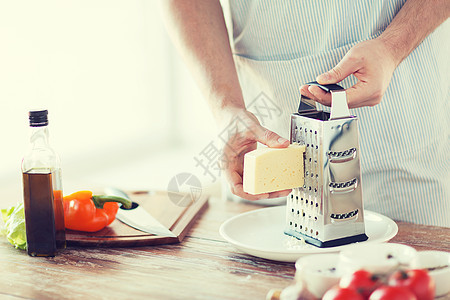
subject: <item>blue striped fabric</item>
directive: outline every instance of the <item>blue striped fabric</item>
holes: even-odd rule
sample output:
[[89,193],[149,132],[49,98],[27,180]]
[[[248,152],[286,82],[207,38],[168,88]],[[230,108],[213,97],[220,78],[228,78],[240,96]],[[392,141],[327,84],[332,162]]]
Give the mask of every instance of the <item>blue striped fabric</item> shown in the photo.
[[[449,119],[450,45],[450,21],[447,20],[420,44],[399,66],[395,73],[380,105],[351,110],[360,120],[360,137],[362,162],[363,190],[365,208],[379,212],[395,219],[418,223],[450,227],[450,159]],[[343,0],[285,0],[281,1],[259,0],[228,0],[231,19],[232,47],[246,103],[252,102],[262,91],[284,112],[278,119],[265,120],[263,125],[285,137],[289,137],[290,114],[297,109],[299,98],[299,88],[303,83],[315,80],[316,76],[334,67],[351,47],[360,42],[380,35],[404,4],[405,0],[369,0],[365,1]],[[345,88],[355,84],[356,79],[352,75],[341,83]]]

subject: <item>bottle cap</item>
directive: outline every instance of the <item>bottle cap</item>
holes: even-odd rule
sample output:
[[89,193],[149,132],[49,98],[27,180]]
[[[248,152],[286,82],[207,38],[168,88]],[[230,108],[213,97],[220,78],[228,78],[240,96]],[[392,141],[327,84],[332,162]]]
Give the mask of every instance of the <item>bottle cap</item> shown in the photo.
[[47,126],[48,124],[48,111],[46,110],[41,110],[39,111],[31,111],[29,112],[29,116],[30,126],[33,127],[38,127]]

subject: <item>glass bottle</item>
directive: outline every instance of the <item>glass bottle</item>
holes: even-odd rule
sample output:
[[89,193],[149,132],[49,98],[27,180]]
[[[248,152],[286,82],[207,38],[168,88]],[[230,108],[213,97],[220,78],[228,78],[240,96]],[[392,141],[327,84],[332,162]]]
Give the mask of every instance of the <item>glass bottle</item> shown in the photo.
[[29,117],[31,132],[30,142],[31,148],[27,155],[23,158],[22,165],[24,196],[25,219],[27,240],[27,251],[30,256],[55,256],[57,249],[62,249],[66,247],[64,216],[64,212],[62,198],[62,187],[60,161],[58,156],[49,145],[48,118],[48,110],[42,110],[40,111],[29,111]]

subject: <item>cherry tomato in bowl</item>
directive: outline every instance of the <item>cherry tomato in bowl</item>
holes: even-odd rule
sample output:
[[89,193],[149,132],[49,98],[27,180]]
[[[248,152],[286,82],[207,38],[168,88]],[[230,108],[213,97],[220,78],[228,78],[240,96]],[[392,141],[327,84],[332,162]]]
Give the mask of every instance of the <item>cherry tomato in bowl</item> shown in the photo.
[[356,290],[360,294],[366,299],[368,299],[371,293],[378,287],[382,285],[382,281],[381,281],[379,276],[377,276],[366,270],[358,270],[358,271],[345,275],[340,279],[339,286],[343,288],[348,288]]
[[364,298],[355,290],[351,288],[344,288],[337,286],[335,286],[327,291],[324,295],[322,299],[323,300],[364,300]]
[[406,270],[408,271],[399,270],[393,273],[390,277],[388,283],[392,286],[396,286],[405,287],[411,291],[418,299],[423,300],[433,300],[435,295],[435,284],[432,278],[426,270],[418,269],[414,269],[412,270]]
[[408,288],[400,286],[388,286],[384,285],[378,288],[370,295],[369,300],[418,300],[416,297]]

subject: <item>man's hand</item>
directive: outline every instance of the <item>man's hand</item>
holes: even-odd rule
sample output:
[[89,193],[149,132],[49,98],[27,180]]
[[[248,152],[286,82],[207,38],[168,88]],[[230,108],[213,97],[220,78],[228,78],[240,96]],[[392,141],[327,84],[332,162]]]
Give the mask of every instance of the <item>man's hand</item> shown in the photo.
[[[424,5],[422,0],[407,0],[393,20],[378,38],[360,43],[352,48],[348,52],[335,68],[324,74],[319,75],[316,79],[320,84],[327,84],[338,83],[348,76],[353,75],[358,79],[358,83],[352,87],[346,90],[349,108],[368,106],[373,106],[381,102],[383,95],[387,88],[396,67],[436,28],[450,16],[450,0],[433,0]],[[317,86],[301,86],[301,93],[306,96],[322,104],[331,106],[331,95],[326,93]]]
[[230,118],[226,128],[227,136],[227,140],[223,150],[222,168],[230,185],[232,193],[242,198],[249,200],[255,200],[287,196],[291,190],[286,190],[256,195],[251,195],[243,191],[243,169],[244,155],[248,152],[256,149],[258,142],[274,148],[283,148],[288,147],[290,143],[287,139],[281,137],[275,133],[261,126],[256,117],[251,113],[244,109],[240,109],[230,114]]
[[[168,30],[185,59],[207,100],[220,129],[226,129],[228,133],[222,159],[222,167],[234,194],[245,199],[253,200],[280,197],[288,195],[290,191],[283,191],[253,196],[244,192],[242,182],[244,154],[255,149],[258,141],[270,147],[285,147],[289,146],[289,141],[281,138],[274,133],[262,127],[255,116],[246,110],[233,58],[221,5],[219,0],[178,1],[174,0],[161,0],[161,7]],[[237,129],[229,135],[228,131],[229,128]]]
[[[337,83],[349,76],[353,75],[358,79],[358,83],[346,90],[349,108],[353,108],[365,106],[373,106],[380,103],[391,79],[393,73],[398,63],[390,53],[389,48],[380,40],[374,39],[360,43],[351,48],[339,63],[331,70],[320,75],[315,79],[321,84],[330,84]],[[317,86],[311,86],[305,85],[301,87],[301,93],[305,96],[322,104],[329,106],[331,105],[331,94],[327,93]]]

